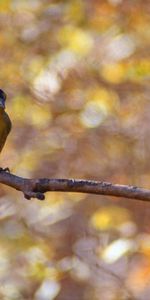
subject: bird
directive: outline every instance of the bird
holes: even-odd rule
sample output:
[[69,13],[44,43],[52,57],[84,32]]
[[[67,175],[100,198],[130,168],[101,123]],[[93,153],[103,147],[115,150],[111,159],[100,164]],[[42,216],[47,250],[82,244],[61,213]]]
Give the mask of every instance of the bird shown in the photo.
[[[2,150],[6,141],[7,137],[11,130],[12,126],[11,120],[10,119],[8,115],[5,111],[5,102],[7,97],[5,93],[1,88],[0,91],[0,154]],[[8,168],[3,169],[3,168],[0,167],[0,171],[8,171]]]

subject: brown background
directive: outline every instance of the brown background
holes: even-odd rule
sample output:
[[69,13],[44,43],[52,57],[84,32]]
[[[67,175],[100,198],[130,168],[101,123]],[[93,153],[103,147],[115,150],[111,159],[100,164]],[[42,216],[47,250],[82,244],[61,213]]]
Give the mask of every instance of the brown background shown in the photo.
[[[80,178],[101,180],[124,184],[130,184],[150,188],[150,117],[149,84],[150,65],[149,54],[150,10],[149,1],[132,0],[87,1],[71,0],[67,1],[3,0],[0,4],[0,86],[8,94],[7,109],[13,123],[13,128],[1,157],[1,166],[8,166],[13,173],[30,178],[35,177]],[[150,204],[131,200],[100,196],[64,193],[47,193],[45,202],[26,201],[20,193],[1,185],[0,194],[0,299],[71,300],[98,300],[149,299],[150,265]]]

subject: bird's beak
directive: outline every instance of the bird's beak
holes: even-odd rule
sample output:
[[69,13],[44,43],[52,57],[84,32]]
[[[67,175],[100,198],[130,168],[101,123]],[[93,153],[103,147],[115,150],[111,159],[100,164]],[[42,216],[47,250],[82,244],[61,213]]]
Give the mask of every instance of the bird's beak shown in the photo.
[[6,109],[5,108],[5,102],[3,98],[0,98],[0,108]]

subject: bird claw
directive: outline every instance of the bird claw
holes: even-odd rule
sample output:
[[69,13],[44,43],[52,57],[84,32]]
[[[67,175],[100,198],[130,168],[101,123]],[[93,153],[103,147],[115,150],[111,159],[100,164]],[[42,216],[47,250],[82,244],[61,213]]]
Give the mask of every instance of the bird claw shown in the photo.
[[6,172],[10,173],[10,169],[8,167],[4,168],[0,167],[0,172],[3,172],[1,171]]

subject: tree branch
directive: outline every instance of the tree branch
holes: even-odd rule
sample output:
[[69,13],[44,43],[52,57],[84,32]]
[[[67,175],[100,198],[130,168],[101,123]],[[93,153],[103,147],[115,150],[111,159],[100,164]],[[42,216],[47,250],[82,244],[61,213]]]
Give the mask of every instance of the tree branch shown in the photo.
[[50,179],[46,178],[38,179],[29,179],[20,177],[5,171],[0,171],[0,183],[1,183],[16,189],[17,190],[23,192],[26,199],[36,198],[40,200],[44,200],[45,198],[44,193],[51,191],[77,192],[102,195],[106,195],[118,197],[131,198],[137,200],[150,201],[150,190],[133,186],[114,184],[107,182],[95,181],[91,180],[73,179]]

